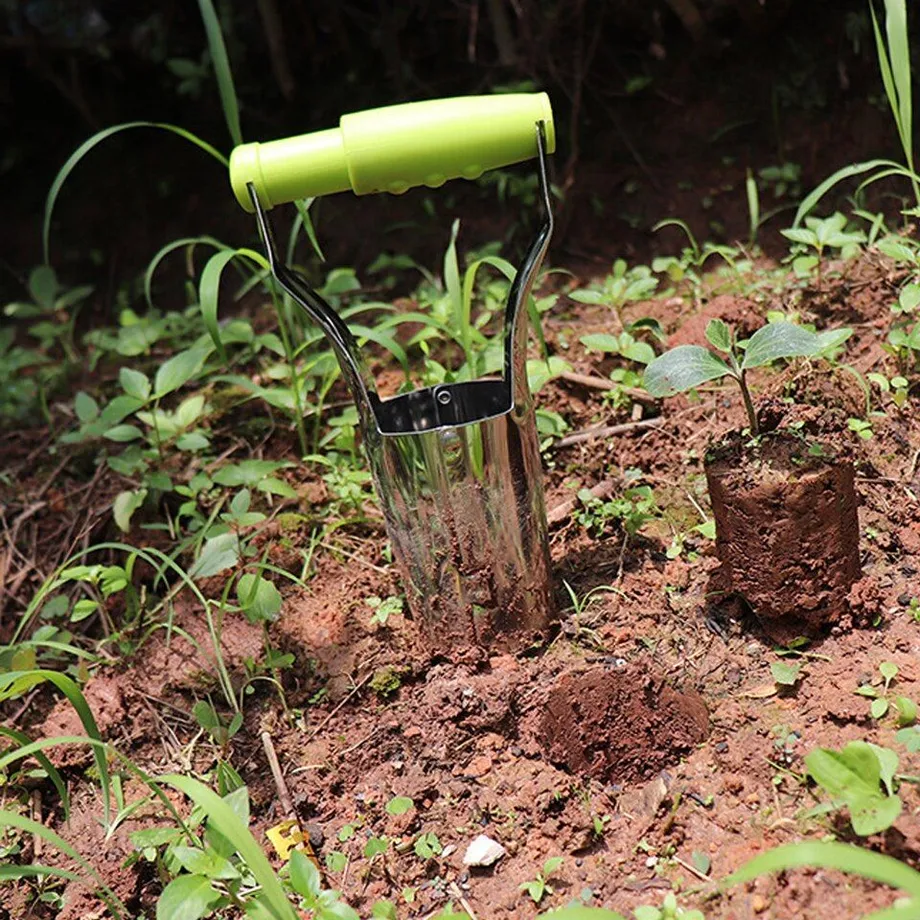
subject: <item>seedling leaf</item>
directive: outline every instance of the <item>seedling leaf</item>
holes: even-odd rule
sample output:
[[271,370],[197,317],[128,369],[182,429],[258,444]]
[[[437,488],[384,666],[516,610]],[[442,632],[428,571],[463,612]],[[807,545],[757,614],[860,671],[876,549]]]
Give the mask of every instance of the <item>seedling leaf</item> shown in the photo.
[[909,698],[902,696],[898,696],[894,699],[894,703],[897,710],[897,724],[900,726],[911,726],[916,722],[918,713],[917,705]]
[[801,676],[802,664],[789,664],[783,661],[779,661],[771,663],[771,673],[775,682],[782,686],[792,687],[798,682]]
[[212,907],[221,897],[220,893],[213,888],[209,879],[199,875],[180,875],[167,885],[164,889],[157,903],[157,920],[199,920],[210,912]]
[[742,365],[743,369],[765,366],[775,360],[786,357],[809,356],[817,353],[819,346],[818,335],[792,323],[782,321],[774,323],[770,323],[757,330],[748,341]]
[[404,814],[414,807],[413,800],[410,798],[398,796],[391,799],[385,807],[386,813],[396,816]]
[[291,852],[290,863],[290,877],[292,886],[296,892],[309,900],[316,898],[321,891],[321,880],[319,872],[315,864],[300,851],[296,849]]
[[643,383],[647,391],[654,397],[665,397],[694,388],[704,383],[732,373],[729,365],[704,347],[693,345],[683,345],[675,348],[658,357],[647,366],[643,378]]
[[901,812],[901,800],[895,795],[884,795],[879,786],[884,780],[887,786],[893,774],[889,757],[880,758],[874,746],[862,741],[853,741],[840,751],[818,748],[810,752],[805,759],[807,773],[839,804],[844,804],[849,808],[853,830],[862,837],[877,833],[889,827]]
[[719,319],[713,319],[708,324],[705,331],[706,338],[715,349],[726,353],[730,353],[732,348],[732,337],[730,328],[725,322]]

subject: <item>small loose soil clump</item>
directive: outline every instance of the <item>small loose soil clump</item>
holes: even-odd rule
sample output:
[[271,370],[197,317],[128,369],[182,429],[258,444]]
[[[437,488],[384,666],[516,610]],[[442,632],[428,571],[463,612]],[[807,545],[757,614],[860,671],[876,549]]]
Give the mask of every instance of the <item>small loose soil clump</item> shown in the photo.
[[708,710],[696,693],[679,693],[636,663],[616,670],[595,668],[587,671],[570,671],[563,674],[549,690],[538,726],[538,741],[550,762],[566,767],[575,774],[592,776],[607,782],[646,778],[674,763],[707,737],[709,730]]
[[739,438],[720,447],[707,459],[706,473],[716,530],[716,550],[727,586],[747,602],[771,639],[784,643],[802,634],[814,635],[823,627],[838,622],[845,611],[848,592],[860,575],[859,534],[853,462],[834,455],[817,440],[811,454],[804,439],[780,432],[765,436],[757,447],[744,449]]

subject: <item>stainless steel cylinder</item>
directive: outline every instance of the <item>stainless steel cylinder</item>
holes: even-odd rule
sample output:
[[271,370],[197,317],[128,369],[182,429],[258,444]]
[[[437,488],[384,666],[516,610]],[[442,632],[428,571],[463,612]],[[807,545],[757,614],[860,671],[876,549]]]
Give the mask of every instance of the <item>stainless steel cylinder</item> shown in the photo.
[[[368,451],[396,562],[402,571],[409,606],[430,649],[451,656],[473,647],[493,651],[516,651],[544,637],[552,619],[553,605],[539,446],[533,411],[529,408],[521,414],[511,410],[476,421],[419,432],[384,435]],[[449,391],[491,383],[500,388],[502,381],[479,381],[428,391],[435,400],[451,395]]]

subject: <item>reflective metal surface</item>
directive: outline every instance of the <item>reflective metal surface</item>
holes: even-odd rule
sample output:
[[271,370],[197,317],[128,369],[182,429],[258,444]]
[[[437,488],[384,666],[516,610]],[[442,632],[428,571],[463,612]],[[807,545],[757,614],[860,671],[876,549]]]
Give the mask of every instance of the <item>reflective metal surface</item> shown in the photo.
[[502,379],[484,379],[427,388],[382,401],[347,325],[300,276],[279,261],[268,220],[251,185],[250,191],[272,270],[281,287],[317,322],[330,341],[357,406],[363,438],[397,563],[402,572],[410,608],[432,651],[452,658],[482,651],[515,651],[544,635],[554,614],[538,439],[526,372],[527,301],[549,243],[553,227],[546,170],[543,123],[536,125],[544,221],[527,252],[509,292],[504,325],[504,366]]

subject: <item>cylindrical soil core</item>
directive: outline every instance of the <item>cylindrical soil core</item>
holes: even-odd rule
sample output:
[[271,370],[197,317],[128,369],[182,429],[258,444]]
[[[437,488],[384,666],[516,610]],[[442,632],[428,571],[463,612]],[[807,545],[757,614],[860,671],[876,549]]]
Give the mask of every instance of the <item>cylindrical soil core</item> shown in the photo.
[[763,445],[756,456],[731,457],[710,461],[705,469],[716,528],[716,551],[730,590],[745,599],[771,639],[785,643],[801,634],[811,634],[837,621],[845,610],[847,593],[860,574],[858,517],[853,464],[845,460],[822,460],[808,456],[801,441],[777,439]]

